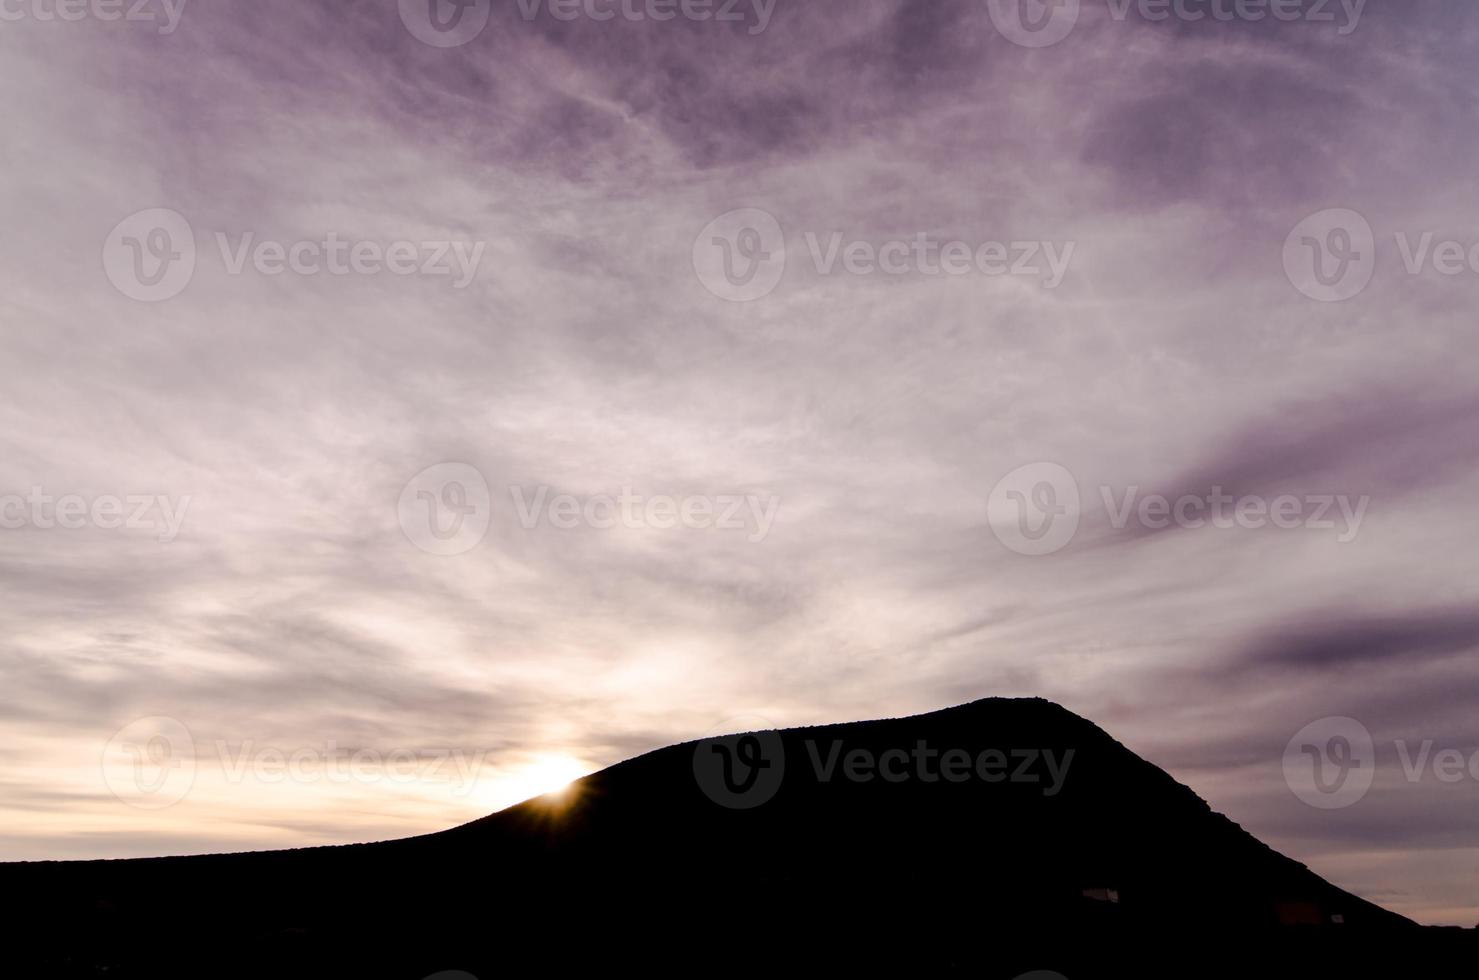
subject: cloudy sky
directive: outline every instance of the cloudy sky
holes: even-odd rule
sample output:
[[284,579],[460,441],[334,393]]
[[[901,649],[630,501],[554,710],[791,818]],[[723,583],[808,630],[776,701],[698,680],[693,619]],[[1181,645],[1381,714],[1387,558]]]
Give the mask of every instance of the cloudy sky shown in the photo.
[[[790,725],[907,714],[992,695],[1044,695],[1093,720],[1259,836],[1342,886],[1426,922],[1479,922],[1479,613],[1476,586],[1479,234],[1471,4],[1418,0],[1257,5],[1186,1],[1178,11],[1100,0],[1018,11],[1013,0],[744,0],[732,5],[565,4],[148,0],[122,20],[106,2],[64,20],[51,0],[16,0],[0,20],[5,180],[0,187],[0,434],[0,859],[113,857],[357,841],[442,829],[650,748],[699,736],[739,715]],[[1371,739],[1370,789],[1329,809],[1307,804],[1284,757],[1293,737],[1312,722]]]

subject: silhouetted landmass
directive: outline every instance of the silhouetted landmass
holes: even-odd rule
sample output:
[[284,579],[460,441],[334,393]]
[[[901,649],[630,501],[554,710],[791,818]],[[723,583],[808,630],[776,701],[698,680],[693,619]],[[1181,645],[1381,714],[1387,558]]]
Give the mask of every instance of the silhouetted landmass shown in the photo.
[[[1050,969],[1071,980],[1090,977],[1446,976],[1473,973],[1473,932],[1424,928],[1339,889],[1266,846],[1090,723],[1047,701],[991,699],[918,717],[788,730],[745,743],[732,739],[667,747],[586,777],[559,800],[537,799],[443,833],[387,843],[222,856],[0,865],[7,956],[19,977],[365,977],[412,980],[455,968],[487,980],[517,972],[635,971],[637,975],[964,974],[997,978]],[[771,764],[749,790],[771,797],[756,806],[743,793],[715,802],[744,783],[711,786],[726,753],[738,761],[729,776],[743,776],[758,744]],[[932,780],[913,752],[919,745],[1009,764],[946,779],[937,756]],[[875,760],[892,751],[884,777],[849,778],[845,759],[859,749]],[[1070,763],[1055,785],[1036,751]]]

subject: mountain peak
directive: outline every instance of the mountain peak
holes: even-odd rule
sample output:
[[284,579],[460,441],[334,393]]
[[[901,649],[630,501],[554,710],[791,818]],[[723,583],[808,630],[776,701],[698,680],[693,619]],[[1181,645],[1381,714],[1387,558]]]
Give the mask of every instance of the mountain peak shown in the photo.
[[[1204,935],[1211,947],[1233,950],[1253,936],[1285,943],[1285,922],[1335,929],[1317,960],[1354,955],[1350,939],[1416,929],[1410,922],[1340,890],[1259,842],[1158,768],[1139,758],[1091,722],[1046,699],[989,697],[920,715],[721,736],[662,748],[581,779],[560,797],[536,799],[442,833],[380,844],[249,855],[0,868],[0,895],[11,895],[6,921],[43,936],[55,928],[98,937],[98,956],[115,957],[160,907],[176,910],[175,932],[208,956],[228,941],[223,930],[249,929],[259,936],[310,936],[341,976],[367,921],[395,921],[401,929],[447,937],[468,963],[536,968],[553,949],[568,964],[571,935],[580,935],[592,969],[641,938],[660,934],[663,963],[709,963],[727,929],[745,924],[770,959],[796,968],[1005,969],[985,931],[1023,949],[1057,950],[1054,962],[1070,978],[1141,971],[1145,956],[1168,935]],[[397,973],[372,958],[355,965],[362,975],[422,977],[436,965],[417,961]],[[1067,932],[1078,939],[1078,959],[1056,940]],[[1022,961],[1007,977],[1045,963]],[[877,943],[859,931],[880,927]]]

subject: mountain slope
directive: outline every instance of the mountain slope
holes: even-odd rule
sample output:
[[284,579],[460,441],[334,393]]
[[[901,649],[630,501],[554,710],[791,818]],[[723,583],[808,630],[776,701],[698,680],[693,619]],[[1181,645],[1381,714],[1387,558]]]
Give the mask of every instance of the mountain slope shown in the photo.
[[1250,956],[1264,975],[1279,975],[1276,964],[1423,956],[1455,942],[1336,888],[1263,844],[1090,723],[1047,701],[990,699],[921,716],[727,737],[663,748],[584,778],[558,799],[539,798],[447,832],[383,844],[213,857],[0,866],[5,922],[20,924],[17,960],[56,976],[184,976],[210,962],[212,976],[386,976],[418,980],[436,970],[460,968],[485,978],[512,968],[602,966],[630,960],[664,972],[736,973],[776,967],[921,970],[1007,976],[1048,967],[1068,976],[1162,975],[1187,966],[1166,940],[1196,937],[1222,951],[1196,969],[1203,976]]

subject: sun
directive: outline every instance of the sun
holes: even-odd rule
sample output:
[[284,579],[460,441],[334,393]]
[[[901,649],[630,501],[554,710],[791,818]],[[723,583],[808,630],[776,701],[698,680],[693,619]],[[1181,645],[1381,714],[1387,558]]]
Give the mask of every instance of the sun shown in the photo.
[[572,782],[590,772],[590,768],[584,763],[570,756],[555,754],[537,755],[524,765],[512,770],[497,780],[499,793],[517,801],[521,801],[539,797],[557,798],[567,794]]

